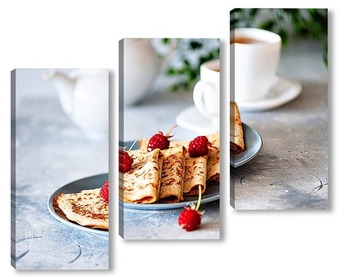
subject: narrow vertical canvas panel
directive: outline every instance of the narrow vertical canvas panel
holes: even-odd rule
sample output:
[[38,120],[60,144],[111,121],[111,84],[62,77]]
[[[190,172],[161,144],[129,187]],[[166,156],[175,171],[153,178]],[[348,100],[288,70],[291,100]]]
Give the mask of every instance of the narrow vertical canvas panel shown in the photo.
[[[127,240],[220,239],[220,101],[221,97],[220,84],[220,39],[179,39],[125,38],[119,42],[119,205],[119,235]],[[204,144],[204,151],[194,158],[190,144],[197,136]],[[188,214],[194,212],[196,220],[190,220]]]
[[108,132],[109,72],[105,69],[21,69],[11,71],[11,155],[11,265],[18,270],[107,270],[109,266],[109,205],[107,201],[108,190],[105,186],[101,195],[102,186],[108,182]]
[[[230,11],[230,172],[230,202],[232,207],[238,210],[282,210],[327,209],[329,205],[328,200],[328,159],[329,155],[328,100],[328,9],[235,9]],[[280,52],[275,55],[274,45],[276,36],[280,36]],[[277,70],[273,71],[272,64],[277,61]],[[262,88],[267,84],[267,90]],[[265,49],[271,50],[268,54]]]

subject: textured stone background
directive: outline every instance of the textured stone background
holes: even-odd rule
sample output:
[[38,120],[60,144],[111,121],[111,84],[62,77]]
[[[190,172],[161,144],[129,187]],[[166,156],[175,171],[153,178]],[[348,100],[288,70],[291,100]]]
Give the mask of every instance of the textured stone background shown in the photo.
[[[109,269],[109,242],[108,238],[84,232],[65,225],[53,217],[48,210],[47,202],[52,193],[57,189],[66,184],[79,179],[94,175],[108,172],[108,145],[106,141],[98,142],[90,141],[77,129],[73,126],[67,117],[62,111],[56,95],[52,94],[42,97],[42,93],[34,92],[36,86],[26,82],[32,78],[17,78],[17,82],[22,82],[19,88],[26,88],[26,90],[17,89],[15,107],[16,117],[12,119],[12,126],[16,132],[13,142],[13,153],[15,158],[12,162],[12,250],[11,256],[13,265],[19,270],[83,269]],[[30,69],[20,69],[20,76],[28,75],[34,77]],[[31,88],[33,92],[33,98],[29,93]],[[40,69],[33,72],[40,74]]]
[[330,161],[328,143],[331,135],[332,127],[328,123],[328,119],[331,114],[328,98],[332,94],[328,90],[328,77],[327,70],[322,61],[322,46],[310,41],[295,41],[288,47],[283,49],[279,72],[279,76],[299,81],[302,86],[302,93],[298,98],[274,110],[259,112],[241,112],[241,120],[255,129],[261,134],[263,141],[263,146],[259,155],[245,165],[231,170],[231,205],[238,210],[324,209],[328,208],[328,173],[328,165]]

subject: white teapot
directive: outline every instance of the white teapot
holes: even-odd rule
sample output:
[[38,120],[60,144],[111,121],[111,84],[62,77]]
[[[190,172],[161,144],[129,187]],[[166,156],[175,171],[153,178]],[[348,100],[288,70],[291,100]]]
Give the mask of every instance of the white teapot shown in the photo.
[[52,69],[44,73],[42,77],[45,80],[51,80],[55,88],[63,110],[73,123],[77,127],[90,139],[95,140],[106,140],[108,137],[108,109],[109,87],[109,74],[107,69],[80,69],[72,70],[67,73],[62,70]]
[[150,89],[157,75],[163,69],[175,50],[176,46],[176,39],[170,39],[170,49],[168,49],[167,54],[161,59],[154,46],[152,43],[152,39],[148,38],[125,38],[121,41],[120,54],[122,54],[122,58],[120,62],[123,79],[123,104],[127,106],[136,104],[145,98],[150,93]]

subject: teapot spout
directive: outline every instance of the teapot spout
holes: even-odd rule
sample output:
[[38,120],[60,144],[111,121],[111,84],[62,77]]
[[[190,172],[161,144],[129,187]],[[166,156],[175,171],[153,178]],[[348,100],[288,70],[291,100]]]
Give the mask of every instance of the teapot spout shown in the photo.
[[42,75],[42,79],[45,80],[51,80],[54,87],[56,91],[61,104],[62,108],[65,113],[69,115],[72,113],[73,107],[73,97],[75,85],[75,80],[71,78],[65,73],[61,71],[54,69],[52,69],[47,71]]

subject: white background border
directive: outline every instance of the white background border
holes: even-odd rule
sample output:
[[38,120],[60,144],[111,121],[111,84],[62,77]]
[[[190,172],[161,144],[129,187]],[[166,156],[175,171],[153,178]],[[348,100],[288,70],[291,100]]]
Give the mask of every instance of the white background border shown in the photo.
[[[349,72],[348,27],[349,10],[332,1],[317,1],[305,0],[297,6],[294,1],[234,1],[206,1],[184,0],[173,1],[137,0],[120,1],[106,0],[62,0],[58,1],[32,0],[0,1],[0,66],[1,194],[2,225],[1,242],[1,273],[11,276],[17,273],[10,265],[10,71],[15,68],[37,68],[98,67],[111,69],[114,76],[114,92],[118,94],[118,41],[125,37],[204,37],[221,38],[223,43],[222,55],[223,65],[227,69],[228,49],[225,45],[229,37],[229,11],[236,7],[280,8],[283,2],[283,8],[329,8],[329,62],[330,154],[329,183],[331,207],[329,211],[249,212],[236,212],[229,205],[229,180],[227,172],[222,188],[222,241],[145,241],[135,242],[125,241],[118,236],[118,221],[114,219],[113,226],[116,235],[111,239],[111,271],[118,276],[193,276],[197,275],[214,276],[349,276],[348,252],[350,248],[349,205],[349,190],[347,160],[349,153],[349,141],[343,133],[348,127]],[[227,73],[222,87],[228,96],[229,87]],[[227,166],[222,169],[229,173],[228,156]],[[115,206],[114,211],[118,217],[118,210]],[[99,275],[104,272],[90,272]]]

